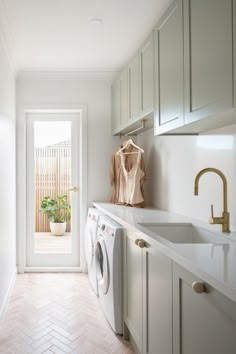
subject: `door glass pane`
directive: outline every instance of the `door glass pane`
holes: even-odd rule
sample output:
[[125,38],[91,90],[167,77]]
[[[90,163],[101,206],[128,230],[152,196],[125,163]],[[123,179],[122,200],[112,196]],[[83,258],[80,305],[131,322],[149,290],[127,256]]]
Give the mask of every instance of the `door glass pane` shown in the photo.
[[67,254],[72,252],[71,241],[72,234],[71,229],[71,205],[70,194],[68,190],[71,185],[71,122],[67,121],[36,121],[34,124],[34,226],[34,253],[51,253],[56,254],[60,253]]

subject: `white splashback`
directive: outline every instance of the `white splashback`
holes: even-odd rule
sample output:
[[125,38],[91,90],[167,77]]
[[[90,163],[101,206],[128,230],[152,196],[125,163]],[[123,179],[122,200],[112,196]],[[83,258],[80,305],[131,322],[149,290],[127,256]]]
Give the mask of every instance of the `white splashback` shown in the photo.
[[150,206],[174,212],[201,220],[207,221],[210,215],[210,207],[213,203],[215,216],[221,215],[223,209],[222,190],[222,182],[218,175],[213,173],[209,173],[201,177],[199,184],[199,196],[194,196],[194,180],[197,173],[202,169],[208,167],[218,168],[226,175],[228,183],[228,208],[230,212],[231,220],[231,228],[236,230],[236,126],[232,126],[216,131],[210,135],[188,136],[153,136],[153,130],[149,130],[138,137],[138,143],[145,149],[145,161],[147,173],[147,178],[145,188],[146,204]]

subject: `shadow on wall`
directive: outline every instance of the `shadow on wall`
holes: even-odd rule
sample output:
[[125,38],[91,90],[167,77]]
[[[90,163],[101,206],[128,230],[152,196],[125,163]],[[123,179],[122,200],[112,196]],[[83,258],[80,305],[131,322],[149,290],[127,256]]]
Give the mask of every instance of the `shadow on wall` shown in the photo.
[[[160,208],[161,205],[163,209],[168,209],[168,179],[166,174],[168,169],[163,169],[162,160],[168,161],[168,153],[166,149],[161,149],[161,155],[160,153],[155,145],[153,145],[148,153],[146,151],[146,156],[145,160],[146,164],[146,171],[147,177],[145,185],[145,198],[147,207],[151,207]],[[159,190],[158,186],[162,186],[162,191]],[[163,199],[163,195],[166,197]]]

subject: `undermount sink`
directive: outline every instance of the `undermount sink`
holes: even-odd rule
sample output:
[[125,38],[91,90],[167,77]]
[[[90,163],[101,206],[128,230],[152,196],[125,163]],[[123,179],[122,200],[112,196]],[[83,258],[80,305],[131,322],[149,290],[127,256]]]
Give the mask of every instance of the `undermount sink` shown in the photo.
[[191,224],[167,223],[169,224],[157,223],[140,223],[138,224],[147,230],[152,232],[153,236],[159,236],[165,239],[170,242],[180,244],[218,244],[227,243],[227,240],[224,240],[224,238],[217,234],[195,226]]

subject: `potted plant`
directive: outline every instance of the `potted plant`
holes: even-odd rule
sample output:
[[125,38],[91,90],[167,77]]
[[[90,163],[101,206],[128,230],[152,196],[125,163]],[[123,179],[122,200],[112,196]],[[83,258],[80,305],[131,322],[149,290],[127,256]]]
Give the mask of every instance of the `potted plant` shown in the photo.
[[53,235],[60,236],[64,235],[64,234],[66,230],[66,222],[70,222],[71,214],[71,206],[67,204],[67,195],[63,194],[64,195],[57,195],[55,200],[49,196],[45,196],[42,201],[40,211],[45,213],[48,215],[48,219],[50,223],[50,229]]

